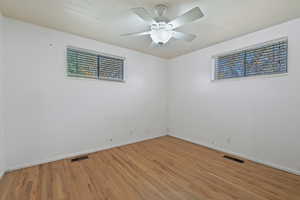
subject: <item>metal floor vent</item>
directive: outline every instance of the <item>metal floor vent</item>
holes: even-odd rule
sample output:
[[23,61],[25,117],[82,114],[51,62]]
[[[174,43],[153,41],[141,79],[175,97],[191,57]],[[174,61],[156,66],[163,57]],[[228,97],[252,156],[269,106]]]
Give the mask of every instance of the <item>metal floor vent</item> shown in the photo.
[[88,156],[81,156],[79,157],[78,157],[71,159],[71,162],[77,162],[83,160],[85,160],[89,158]]
[[223,157],[230,160],[240,163],[244,163],[246,161],[236,158],[230,156],[224,155]]

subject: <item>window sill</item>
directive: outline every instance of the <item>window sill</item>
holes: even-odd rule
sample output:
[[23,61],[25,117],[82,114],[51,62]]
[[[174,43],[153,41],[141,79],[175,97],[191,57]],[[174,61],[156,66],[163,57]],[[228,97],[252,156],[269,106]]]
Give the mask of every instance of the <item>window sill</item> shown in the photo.
[[123,80],[107,79],[103,78],[87,78],[83,77],[69,76],[65,75],[65,78],[71,80],[91,81],[106,81],[120,83],[124,83],[127,81]]
[[284,77],[288,76],[288,72],[286,73],[277,74],[263,75],[256,75],[252,76],[240,77],[233,78],[221,79],[212,79],[211,82],[215,82],[232,81],[246,80],[257,79],[264,79],[278,77]]

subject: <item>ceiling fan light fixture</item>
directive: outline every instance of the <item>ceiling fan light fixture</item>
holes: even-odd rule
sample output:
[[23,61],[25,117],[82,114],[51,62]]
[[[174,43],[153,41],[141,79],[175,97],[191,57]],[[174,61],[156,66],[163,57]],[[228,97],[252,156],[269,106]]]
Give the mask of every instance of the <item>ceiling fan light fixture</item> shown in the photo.
[[190,10],[171,21],[164,16],[168,7],[162,4],[160,4],[155,6],[156,16],[154,19],[144,7],[133,8],[132,10],[136,15],[142,19],[150,26],[150,31],[149,29],[145,31],[126,34],[121,35],[124,36],[136,36],[149,35],[152,40],[154,44],[158,44],[158,46],[162,46],[168,42],[172,37],[178,40],[182,40],[190,42],[196,38],[196,35],[185,33],[179,32],[175,29],[189,23],[193,22],[204,16],[204,15],[199,7],[196,7]]
[[173,35],[173,31],[165,30],[152,30],[151,34],[150,35],[151,38],[154,43],[159,44],[164,44],[168,42],[171,38]]

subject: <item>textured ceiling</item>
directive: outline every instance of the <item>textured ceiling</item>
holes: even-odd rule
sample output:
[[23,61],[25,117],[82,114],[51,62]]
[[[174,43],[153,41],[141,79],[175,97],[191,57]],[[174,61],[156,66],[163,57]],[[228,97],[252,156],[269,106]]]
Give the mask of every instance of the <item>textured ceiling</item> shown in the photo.
[[[127,48],[164,58],[172,58],[242,35],[293,19],[300,17],[300,0],[22,0],[0,0],[0,9],[4,16],[13,18],[70,33]],[[182,41],[172,39],[171,42],[164,47],[150,47],[150,36],[132,37],[121,37],[120,34],[146,30],[149,28],[143,22],[143,21],[130,11],[130,8],[143,6],[152,11],[154,6],[160,3],[164,3],[170,7],[167,13],[167,18],[172,19],[181,14],[196,6],[200,7],[204,13],[205,17],[195,22],[179,28],[180,31],[198,35],[194,41],[189,43]]]

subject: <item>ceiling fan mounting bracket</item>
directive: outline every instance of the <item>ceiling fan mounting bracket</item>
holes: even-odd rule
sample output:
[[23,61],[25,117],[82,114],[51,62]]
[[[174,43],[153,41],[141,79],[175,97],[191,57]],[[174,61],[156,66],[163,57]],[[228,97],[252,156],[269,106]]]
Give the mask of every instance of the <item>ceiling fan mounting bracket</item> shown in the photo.
[[158,15],[156,16],[163,17],[161,16],[165,15],[166,12],[168,8],[166,5],[162,4],[159,4],[154,7],[155,11],[155,13]]

